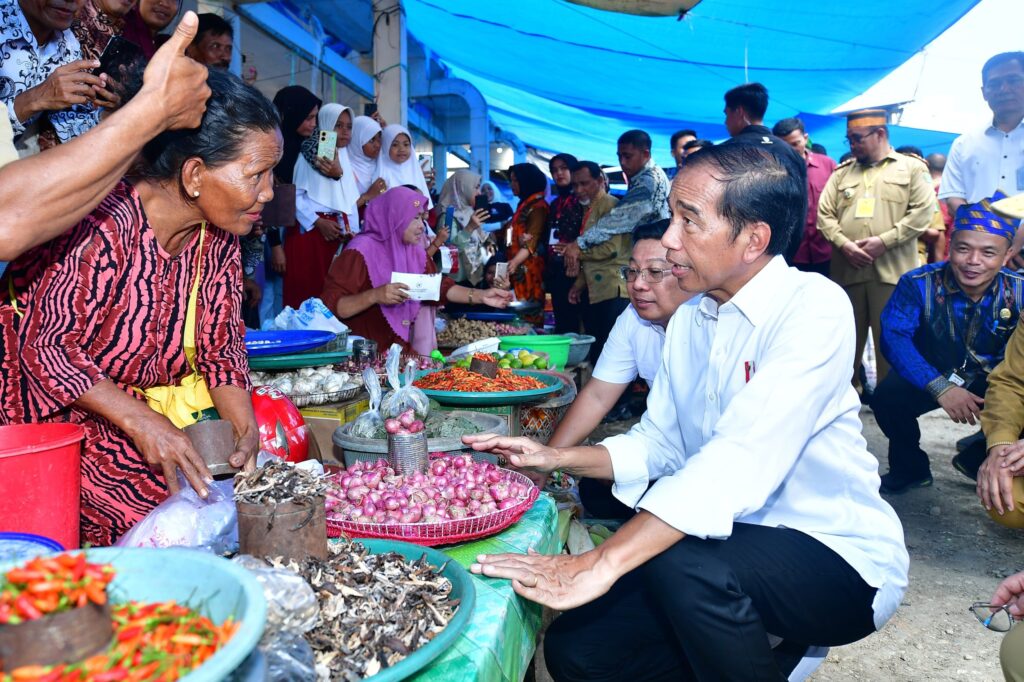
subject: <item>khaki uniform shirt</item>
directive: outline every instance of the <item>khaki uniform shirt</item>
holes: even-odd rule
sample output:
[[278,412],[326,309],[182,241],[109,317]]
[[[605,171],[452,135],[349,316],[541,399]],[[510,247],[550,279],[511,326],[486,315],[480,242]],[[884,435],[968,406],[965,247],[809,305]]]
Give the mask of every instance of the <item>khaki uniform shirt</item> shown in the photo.
[[18,154],[13,141],[14,137],[7,110],[4,104],[0,102],[0,167],[18,159]]
[[1003,444],[1016,443],[1024,431],[1024,324],[1019,323],[1007,342],[1003,361],[989,374],[984,407],[981,414],[981,423],[988,448]]
[[[619,297],[628,297],[625,281],[620,278],[620,268],[628,264],[632,248],[632,239],[631,232],[613,235],[608,239],[581,251],[581,277],[585,280],[590,303],[595,303]],[[609,212],[618,203],[618,199],[606,193],[593,202],[589,208],[583,228],[584,232]]]
[[[902,274],[918,267],[917,239],[931,224],[935,203],[935,194],[927,167],[917,160],[891,150],[880,163],[870,167],[852,160],[838,166],[823,190],[818,207],[818,229],[834,246],[831,268],[832,279],[843,286],[873,281],[896,285]],[[887,247],[886,251],[869,266],[855,269],[841,252],[843,244],[873,236],[880,237]],[[863,210],[858,218],[858,208],[864,209],[873,198],[873,211]]]

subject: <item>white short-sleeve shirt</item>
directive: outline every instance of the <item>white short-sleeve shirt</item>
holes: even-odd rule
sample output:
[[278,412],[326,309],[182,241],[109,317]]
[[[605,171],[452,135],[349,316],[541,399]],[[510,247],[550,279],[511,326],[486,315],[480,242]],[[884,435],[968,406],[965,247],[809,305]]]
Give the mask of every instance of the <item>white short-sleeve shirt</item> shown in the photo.
[[661,365],[661,359],[666,333],[664,328],[640,317],[632,305],[629,305],[618,318],[610,333],[593,373],[593,377],[609,383],[620,384],[628,384],[640,376],[650,387]]
[[938,197],[942,199],[951,198],[961,198],[971,204],[992,196],[998,189],[1011,196],[1024,191],[1024,120],[1016,128],[1007,133],[990,125],[986,129],[962,135],[954,141],[942,175]]

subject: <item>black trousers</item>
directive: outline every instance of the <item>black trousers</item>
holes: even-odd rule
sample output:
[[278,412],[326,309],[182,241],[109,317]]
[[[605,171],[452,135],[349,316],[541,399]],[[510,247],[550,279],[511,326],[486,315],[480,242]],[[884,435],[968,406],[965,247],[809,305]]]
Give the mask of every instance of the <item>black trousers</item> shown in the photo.
[[587,334],[593,335],[596,339],[590,350],[590,362],[596,364],[605,343],[618,317],[628,306],[630,302],[628,298],[621,298],[617,297],[596,303],[590,303],[584,310],[584,323]]
[[[554,679],[560,682],[718,680],[784,680],[800,658],[780,652],[792,650],[792,642],[808,646],[835,646],[854,642],[874,632],[872,604],[875,592],[847,562],[820,542],[796,530],[735,523],[732,536],[724,541],[686,538],[618,581],[607,594],[591,603],[565,613],[553,622],[545,637],[545,661]],[[768,633],[784,638],[785,644],[774,651],[769,646]]]
[[546,292],[552,296],[552,304],[555,320],[555,334],[579,333],[582,327],[583,317],[582,312],[585,308],[585,293],[580,305],[572,305],[568,299],[568,294],[576,279],[565,275],[564,259],[555,257],[548,260],[545,267],[544,282]]
[[[927,391],[920,390],[900,376],[897,372],[891,371],[875,390],[870,403],[877,422],[889,442],[888,450],[889,472],[901,478],[918,479],[931,475],[928,455],[920,446],[921,433],[917,418],[926,413],[939,408],[938,404]],[[965,451],[965,457],[973,461],[979,457],[983,461],[986,443],[982,440],[969,447],[970,452]],[[974,394],[984,398],[987,388],[987,378],[983,375],[966,388]]]

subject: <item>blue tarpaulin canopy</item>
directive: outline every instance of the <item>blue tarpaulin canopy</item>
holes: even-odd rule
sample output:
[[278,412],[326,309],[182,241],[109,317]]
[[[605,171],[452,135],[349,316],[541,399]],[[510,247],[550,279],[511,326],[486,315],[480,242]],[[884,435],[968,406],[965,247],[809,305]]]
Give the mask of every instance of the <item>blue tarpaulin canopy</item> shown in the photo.
[[[658,162],[668,162],[668,136],[677,129],[691,127],[710,139],[724,139],[722,95],[727,89],[748,81],[764,82],[771,95],[766,124],[787,116],[802,115],[814,139],[826,145],[834,158],[842,154],[843,121],[826,115],[894,70],[968,11],[978,1],[866,0],[856,3],[794,3],[781,0],[703,0],[681,20],[616,14],[556,0],[517,0],[513,2],[480,2],[476,0],[404,0],[410,32],[450,68],[453,75],[472,82],[486,98],[494,124],[517,134],[525,143],[545,150],[564,151],[606,162],[614,161],[614,139],[627,128],[642,128],[653,134]],[[949,144],[951,134],[894,128],[893,144],[915,144],[930,152]]]

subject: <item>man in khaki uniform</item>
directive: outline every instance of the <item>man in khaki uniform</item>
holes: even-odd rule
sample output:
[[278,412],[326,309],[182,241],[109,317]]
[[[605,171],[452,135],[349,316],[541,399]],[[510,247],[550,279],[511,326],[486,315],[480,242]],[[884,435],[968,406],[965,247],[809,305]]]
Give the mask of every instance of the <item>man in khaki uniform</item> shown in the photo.
[[[847,137],[853,158],[839,165],[827,183],[819,199],[817,227],[834,247],[831,266],[831,278],[845,289],[852,303],[856,326],[856,350],[853,379],[855,386],[859,386],[859,374],[869,326],[877,348],[881,332],[881,314],[900,276],[918,266],[917,239],[930,225],[935,203],[935,197],[927,167],[918,160],[895,152],[889,144],[886,111],[878,109],[866,109],[849,114]],[[876,350],[877,378],[879,384],[885,377],[890,366]]]
[[[589,304],[584,311],[584,326],[588,334],[592,334],[596,339],[591,349],[590,357],[595,364],[605,342],[618,316],[629,304],[628,293],[625,282],[620,275],[621,268],[628,264],[632,248],[632,232],[619,234],[612,234],[607,239],[581,251],[579,257],[580,271],[569,295],[570,304],[579,304],[584,289],[588,292]],[[584,234],[616,206],[619,200],[605,191],[601,170],[596,163],[582,160],[573,175],[574,191],[585,208],[585,218],[580,233]]]

